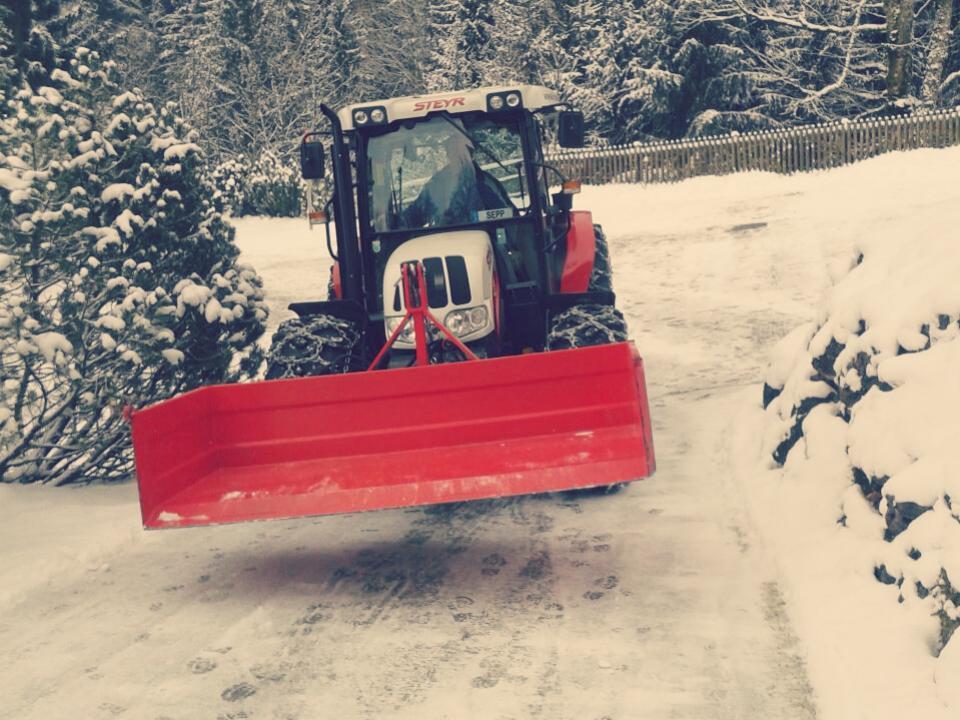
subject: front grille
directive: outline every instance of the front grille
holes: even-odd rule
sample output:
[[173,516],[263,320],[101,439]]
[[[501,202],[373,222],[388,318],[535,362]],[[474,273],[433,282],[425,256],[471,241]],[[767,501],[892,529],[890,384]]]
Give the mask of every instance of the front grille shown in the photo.
[[424,274],[426,285],[428,305],[432,308],[444,308],[447,304],[447,289],[443,266],[443,261],[437,257],[432,258],[425,258],[422,262],[424,269]]
[[446,261],[450,284],[450,292],[452,304],[457,305],[462,305],[470,303],[471,299],[471,294],[468,275],[465,261],[462,256],[447,256]]
[[[464,305],[471,302],[471,293],[468,274],[465,259],[461,256],[448,256],[445,258],[447,274],[444,274],[444,259],[437,257],[425,258],[421,261],[424,269],[424,277],[427,289],[427,299],[429,308],[442,308],[448,306],[448,288],[447,277],[449,277],[449,302],[455,305]],[[392,303],[394,312],[399,312],[403,310],[402,292],[400,283],[396,283]]]

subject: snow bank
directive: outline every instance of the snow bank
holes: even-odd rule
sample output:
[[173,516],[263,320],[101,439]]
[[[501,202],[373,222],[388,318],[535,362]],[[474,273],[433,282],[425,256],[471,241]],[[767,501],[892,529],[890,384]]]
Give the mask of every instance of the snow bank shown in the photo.
[[[797,577],[815,578],[815,588],[796,588],[799,611],[836,654],[819,658],[823,678],[852,666],[871,676],[856,683],[879,707],[896,706],[919,717],[926,711],[960,713],[960,635],[952,637],[960,622],[960,467],[954,447],[960,437],[960,255],[956,248],[956,228],[960,226],[960,195],[955,176],[957,150],[900,154],[888,162],[872,161],[874,173],[862,172],[848,197],[851,220],[864,216],[858,201],[884,206],[864,227],[863,237],[814,324],[802,326],[776,346],[764,383],[764,421],[755,429],[762,438],[762,456],[783,468],[765,475],[753,490],[766,498],[757,505]],[[877,634],[884,637],[884,652],[871,657],[842,647],[844,642],[874,648]],[[914,186],[906,188],[897,172],[912,163],[925,172],[909,171]],[[835,624],[828,639],[823,615]]]

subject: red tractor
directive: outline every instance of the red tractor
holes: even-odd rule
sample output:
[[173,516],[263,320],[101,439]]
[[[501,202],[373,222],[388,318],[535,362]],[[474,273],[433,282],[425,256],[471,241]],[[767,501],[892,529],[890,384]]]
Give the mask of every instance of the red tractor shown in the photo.
[[[579,113],[563,109],[558,94],[547,88],[520,84],[351,105],[336,112],[321,105],[331,130],[307,134],[301,146],[302,172],[309,185],[309,221],[325,224],[332,265],[327,300],[291,304],[297,317],[279,325],[268,356],[267,382],[203,388],[133,413],[132,424],[144,522],[150,528],[366,510],[540,492],[612,486],[651,475],[656,467],[642,364],[615,303],[607,244],[588,211],[572,211],[572,194],[580,189],[543,160],[542,139],[549,124],[562,147],[583,146],[583,118]],[[320,187],[331,177],[333,192],[325,197]]]

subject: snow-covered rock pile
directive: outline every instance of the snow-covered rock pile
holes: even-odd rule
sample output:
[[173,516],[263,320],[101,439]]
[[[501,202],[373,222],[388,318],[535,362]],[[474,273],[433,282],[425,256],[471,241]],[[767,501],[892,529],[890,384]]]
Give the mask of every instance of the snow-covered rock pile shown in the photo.
[[299,217],[304,207],[304,193],[299,170],[292,161],[284,162],[272,153],[265,153],[255,160],[245,158],[231,159],[217,165],[210,174],[210,179],[216,190],[214,196],[219,208],[235,217],[250,216]]
[[263,333],[267,312],[259,275],[238,263],[233,231],[213,205],[195,133],[175,114],[173,106],[155,107],[136,92],[121,92],[115,83],[113,67],[82,47],[35,92],[25,86],[14,95],[0,121],[0,481],[47,481],[59,484],[128,477],[131,465],[128,431],[120,413],[124,404],[139,406],[201,384],[234,380],[255,372],[260,360],[256,340]]
[[[836,512],[839,525],[875,543],[874,576],[892,587],[906,610],[939,618],[939,636],[931,642],[933,652],[958,655],[960,635],[950,640],[960,623],[960,439],[960,258],[956,234],[924,231],[924,218],[904,218],[903,226],[861,243],[846,274],[836,285],[819,322],[798,328],[776,347],[763,392],[768,422],[764,450],[790,474],[812,481],[844,471],[851,481]],[[952,227],[960,227],[959,212]]]

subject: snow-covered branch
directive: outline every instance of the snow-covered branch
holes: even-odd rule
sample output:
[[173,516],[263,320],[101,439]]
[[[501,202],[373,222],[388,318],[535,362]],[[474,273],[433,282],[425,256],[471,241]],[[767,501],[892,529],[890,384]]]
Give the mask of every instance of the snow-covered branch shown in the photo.
[[[863,3],[858,6],[855,22],[851,25],[846,25],[810,20],[808,16],[808,3],[803,3],[799,11],[791,13],[761,2],[754,3],[743,0],[728,0],[729,4],[721,4],[715,17],[707,14],[706,18],[728,20],[738,17],[748,17],[767,24],[816,32],[846,35],[854,30],[859,33],[871,31],[886,31],[887,23],[860,23],[860,13]],[[819,10],[811,9],[812,13],[819,14]]]

